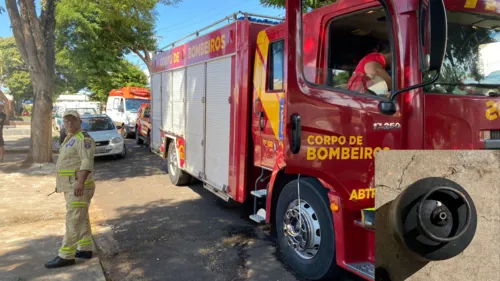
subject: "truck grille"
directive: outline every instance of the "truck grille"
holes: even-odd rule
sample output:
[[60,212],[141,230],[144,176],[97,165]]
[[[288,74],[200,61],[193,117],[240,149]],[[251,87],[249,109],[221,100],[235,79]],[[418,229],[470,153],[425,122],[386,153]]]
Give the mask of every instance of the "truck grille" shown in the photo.
[[500,130],[491,130],[490,135],[490,139],[499,140],[500,140]]
[[109,141],[101,141],[99,142],[94,142],[96,143],[96,147],[105,146],[109,144]]

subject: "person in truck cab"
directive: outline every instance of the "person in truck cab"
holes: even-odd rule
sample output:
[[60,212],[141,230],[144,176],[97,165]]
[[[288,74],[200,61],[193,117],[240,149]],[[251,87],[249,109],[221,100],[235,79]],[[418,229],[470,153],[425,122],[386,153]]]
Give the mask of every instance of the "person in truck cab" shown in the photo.
[[[392,63],[392,55],[389,45],[383,45],[378,52],[372,52],[362,58],[356,67],[354,73],[350,78],[347,85],[347,89],[353,91],[364,93],[369,93],[383,96],[389,94],[392,83],[392,78],[386,70]],[[379,91],[377,85],[382,85],[386,90]]]

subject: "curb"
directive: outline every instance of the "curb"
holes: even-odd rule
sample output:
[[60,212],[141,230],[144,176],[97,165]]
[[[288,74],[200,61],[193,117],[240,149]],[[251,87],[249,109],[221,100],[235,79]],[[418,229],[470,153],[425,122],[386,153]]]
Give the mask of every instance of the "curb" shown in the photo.
[[[29,152],[29,148],[28,146],[22,147],[10,147],[4,146],[5,153],[6,152],[23,153],[27,153]],[[54,153],[59,151],[59,148],[53,148],[52,151]]]

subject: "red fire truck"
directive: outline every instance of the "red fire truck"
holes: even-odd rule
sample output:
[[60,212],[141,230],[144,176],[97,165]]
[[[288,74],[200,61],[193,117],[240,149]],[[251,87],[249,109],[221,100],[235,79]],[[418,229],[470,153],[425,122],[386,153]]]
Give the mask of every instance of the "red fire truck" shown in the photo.
[[[248,14],[235,14],[207,27],[213,30],[202,36],[202,29],[182,39],[195,38],[183,44],[176,42],[156,54],[152,64],[152,149],[168,160],[170,180],[176,185],[188,184],[193,177],[203,182],[204,187],[225,200],[253,204],[252,220],[272,225],[287,263],[297,272],[311,280],[332,279],[342,268],[371,281],[374,277],[374,156],[377,151],[392,149],[500,149],[500,81],[493,83],[481,81],[488,75],[479,60],[479,50],[500,40],[500,1],[448,0],[341,0],[303,15],[300,0],[287,0],[286,20]],[[393,83],[375,86],[364,92],[354,90],[347,85],[360,59],[386,45],[392,50],[386,61]],[[464,86],[488,90],[479,95],[462,90]],[[215,30],[213,26],[227,21],[227,25]]]

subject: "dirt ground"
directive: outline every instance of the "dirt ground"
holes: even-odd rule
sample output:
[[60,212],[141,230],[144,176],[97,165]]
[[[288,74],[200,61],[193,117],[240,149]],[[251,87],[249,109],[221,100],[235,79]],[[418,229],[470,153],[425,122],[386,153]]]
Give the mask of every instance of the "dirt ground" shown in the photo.
[[[376,242],[376,266],[382,266],[388,269],[392,281],[410,280],[415,281],[464,281],[499,280],[498,273],[500,266],[500,242],[498,238],[500,218],[500,151],[477,151],[384,151],[377,155],[375,166],[376,172],[376,219],[377,223]],[[472,198],[477,211],[477,229],[471,244],[457,256],[447,260],[430,262],[419,262],[411,258],[408,252],[396,239],[389,227],[388,220],[388,211],[395,198],[410,184],[425,177],[441,177],[449,179],[463,186]]]
[[[90,260],[77,260],[76,266],[50,270],[44,269],[44,263],[56,256],[62,240],[65,228],[64,222],[65,214],[65,201],[62,195],[56,193],[47,198],[48,193],[53,192],[55,187],[55,164],[35,165],[29,168],[20,170],[17,162],[24,158],[24,154],[6,154],[6,163],[0,164],[0,223],[0,281],[18,281],[22,280],[45,281],[65,280],[100,281],[105,280],[98,257]],[[98,221],[99,215],[94,211],[90,213],[93,221]]]

